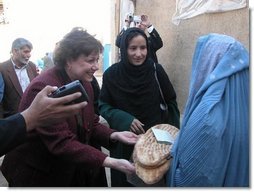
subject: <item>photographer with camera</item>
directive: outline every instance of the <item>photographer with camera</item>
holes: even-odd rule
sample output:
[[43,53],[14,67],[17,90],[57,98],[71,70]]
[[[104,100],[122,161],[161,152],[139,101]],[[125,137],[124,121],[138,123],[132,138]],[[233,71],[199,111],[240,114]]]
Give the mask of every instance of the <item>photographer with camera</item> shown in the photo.
[[159,34],[155,28],[151,23],[148,16],[146,15],[137,16],[139,15],[133,15],[132,13],[128,13],[126,16],[125,21],[125,25],[121,31],[118,35],[115,43],[117,47],[121,48],[120,47],[120,44],[121,38],[125,30],[126,30],[131,27],[136,27],[148,32],[149,36],[148,37],[148,44],[150,52],[150,56],[154,62],[158,63],[158,61],[156,53],[163,45],[162,39],[161,38]]
[[76,93],[61,98],[55,99],[48,97],[48,94],[55,90],[57,87],[47,86],[39,92],[29,107],[24,111],[11,116],[0,120],[0,157],[12,149],[26,141],[27,132],[33,131],[37,126],[42,126],[55,124],[62,121],[73,114],[77,114],[77,113],[88,104],[86,102],[70,105],[64,105],[69,102],[80,97],[80,93]]

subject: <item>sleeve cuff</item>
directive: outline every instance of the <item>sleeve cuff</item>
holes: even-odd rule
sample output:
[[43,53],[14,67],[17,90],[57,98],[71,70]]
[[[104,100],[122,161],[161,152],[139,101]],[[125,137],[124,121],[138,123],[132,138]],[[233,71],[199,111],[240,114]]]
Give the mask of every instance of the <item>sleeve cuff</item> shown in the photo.
[[129,28],[127,26],[123,26],[123,29],[126,30]]
[[155,26],[151,25],[147,28],[148,33],[151,33],[153,31],[154,27]]

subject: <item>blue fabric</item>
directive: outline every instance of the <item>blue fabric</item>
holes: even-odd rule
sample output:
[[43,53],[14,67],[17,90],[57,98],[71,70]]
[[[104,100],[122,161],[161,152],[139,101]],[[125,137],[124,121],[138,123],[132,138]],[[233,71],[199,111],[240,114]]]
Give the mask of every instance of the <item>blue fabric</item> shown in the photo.
[[242,44],[231,37],[225,35],[215,34],[209,34],[198,39],[192,63],[193,62],[189,96],[186,105],[182,125],[177,139],[171,151],[173,158],[171,168],[168,173],[168,186],[179,187],[212,187],[221,187],[223,186],[234,187],[238,186],[245,187],[249,186],[249,54]]
[[0,74],[0,103],[2,101],[4,93],[4,82],[1,72]]

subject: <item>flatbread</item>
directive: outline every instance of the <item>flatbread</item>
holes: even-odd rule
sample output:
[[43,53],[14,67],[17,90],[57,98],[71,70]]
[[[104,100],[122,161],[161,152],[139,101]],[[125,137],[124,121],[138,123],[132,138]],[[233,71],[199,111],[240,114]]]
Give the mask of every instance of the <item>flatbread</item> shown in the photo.
[[152,128],[155,128],[168,131],[173,137],[175,139],[177,134],[179,130],[175,127],[171,125],[167,124],[159,124],[149,129],[145,134],[141,135],[134,148],[134,153],[136,153],[136,161],[144,167],[153,168],[165,163],[170,156],[170,151],[172,147],[172,145],[157,142],[155,137],[152,131]]
[[141,179],[147,184],[152,185],[150,184],[154,184],[160,181],[163,177],[166,172],[169,168],[170,164],[170,160],[168,160],[159,166],[154,168],[150,168],[144,167],[136,161],[135,166],[137,176]]

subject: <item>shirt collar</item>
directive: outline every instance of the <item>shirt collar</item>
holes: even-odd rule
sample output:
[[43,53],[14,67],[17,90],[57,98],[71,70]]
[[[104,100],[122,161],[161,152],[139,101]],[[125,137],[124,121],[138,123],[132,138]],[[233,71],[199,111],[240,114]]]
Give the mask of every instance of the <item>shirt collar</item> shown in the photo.
[[12,58],[11,57],[11,61],[15,69],[21,69],[26,68],[28,64],[25,64],[21,67],[17,66],[14,62]]

